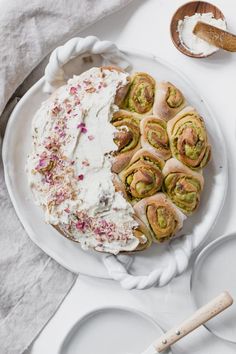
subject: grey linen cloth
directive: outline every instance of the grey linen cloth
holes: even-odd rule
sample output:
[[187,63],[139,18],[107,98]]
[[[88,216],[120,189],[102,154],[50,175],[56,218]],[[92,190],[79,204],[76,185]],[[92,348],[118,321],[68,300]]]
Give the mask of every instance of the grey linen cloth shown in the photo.
[[[2,162],[0,160],[0,354],[21,354],[26,350],[48,321],[55,312],[75,281],[76,275],[66,270],[45,254],[35,245],[31,242],[19,221],[12,206],[5,186]],[[34,0],[0,0],[0,56],[1,60],[0,71],[0,116],[8,101],[18,87],[50,51],[70,38],[89,25],[126,5],[131,0]],[[16,102],[15,98],[6,109],[0,119],[1,135],[3,135],[5,125],[2,119],[7,120],[9,112]]]

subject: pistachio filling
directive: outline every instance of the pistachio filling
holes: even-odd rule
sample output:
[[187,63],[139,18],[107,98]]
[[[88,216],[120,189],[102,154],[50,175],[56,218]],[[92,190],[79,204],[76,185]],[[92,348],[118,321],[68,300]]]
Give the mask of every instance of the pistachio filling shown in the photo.
[[125,107],[131,111],[142,114],[146,113],[151,110],[154,102],[155,82],[153,78],[147,74],[143,73],[137,73],[134,77],[131,83],[127,96],[125,100]]
[[170,140],[171,149],[174,156],[188,166],[192,168],[200,168],[204,167],[209,160],[210,156],[210,148],[207,142],[207,136],[205,128],[202,121],[196,114],[192,114],[188,113],[180,118],[177,122],[173,130],[173,134]]
[[128,195],[131,200],[138,200],[152,195],[161,189],[163,178],[161,170],[162,170],[163,166],[162,162],[151,160],[151,158],[147,156],[142,156],[129,166],[125,172],[125,179],[124,179],[126,190]]
[[118,114],[112,121],[112,124],[117,128],[117,132],[116,132],[114,137],[114,141],[118,148],[117,152],[119,153],[123,153],[127,151],[133,150],[137,145],[139,141],[140,137],[139,121],[133,117],[125,116],[124,117],[121,113],[120,117]]
[[176,108],[180,107],[183,102],[184,99],[182,93],[176,87],[170,86],[169,86],[166,100],[167,104],[172,108]]
[[156,189],[158,189],[158,185],[159,179],[157,175],[156,177],[156,173],[146,167],[140,167],[140,169],[136,169],[128,176],[126,180],[128,192],[134,197],[139,199],[144,197],[149,196],[149,195],[151,191],[151,194],[155,193]]
[[169,141],[168,136],[166,130],[166,124],[163,120],[163,123],[158,122],[152,121],[148,122],[145,128],[146,128],[146,133],[148,141],[152,146],[159,150],[165,149],[169,149]]
[[155,235],[159,242],[162,242],[169,238],[175,233],[177,225],[177,221],[175,216],[171,209],[164,205],[161,205],[157,207],[153,204],[148,206],[146,211],[147,215],[147,217],[150,227]]
[[198,180],[192,176],[182,173],[170,173],[164,180],[163,186],[164,190],[168,195],[175,205],[176,205],[185,212],[190,213],[194,211],[197,207],[199,203],[200,199],[201,186]]

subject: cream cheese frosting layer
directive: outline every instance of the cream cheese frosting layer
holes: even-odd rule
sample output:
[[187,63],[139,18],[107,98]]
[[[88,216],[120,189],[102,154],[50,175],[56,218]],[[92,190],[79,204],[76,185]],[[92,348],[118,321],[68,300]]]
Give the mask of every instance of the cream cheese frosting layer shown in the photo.
[[120,192],[115,191],[112,181],[111,164],[112,158],[110,153],[118,149],[113,140],[116,129],[110,123],[112,115],[118,108],[114,103],[115,96],[118,89],[127,83],[128,73],[99,68],[92,68],[86,72],[69,80],[67,85],[60,88],[46,101],[42,105],[33,118],[32,129],[33,147],[27,162],[27,170],[30,186],[33,192],[36,203],[43,206],[46,222],[57,226],[66,234],[81,243],[82,249],[93,248],[100,251],[110,252],[116,254],[122,251],[134,250],[140,241],[133,235],[133,229],[137,224],[133,217],[133,209]]

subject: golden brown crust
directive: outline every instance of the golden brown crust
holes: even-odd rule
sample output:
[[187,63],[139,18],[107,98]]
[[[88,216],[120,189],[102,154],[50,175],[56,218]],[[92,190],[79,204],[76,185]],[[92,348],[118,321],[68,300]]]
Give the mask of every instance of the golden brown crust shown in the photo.
[[141,120],[140,124],[141,136],[141,143],[142,147],[148,150],[159,157],[163,158],[165,161],[171,157],[171,153],[169,145],[169,138],[168,138],[166,122],[156,116],[148,116]]
[[199,173],[192,170],[186,166],[176,159],[172,158],[173,159],[168,160],[163,170],[164,181],[163,182],[163,190],[177,207],[181,209],[181,210],[185,215],[189,215],[194,212],[197,208],[200,202],[200,196],[203,188],[204,182],[203,176]]
[[168,121],[171,119],[180,111],[186,106],[186,101],[181,91],[174,85],[169,82],[164,82],[164,81],[160,83],[159,82],[155,97],[155,101],[153,107],[153,114],[166,121]]
[[111,122],[117,130],[114,140],[118,147],[118,150],[113,153],[112,172],[118,173],[122,171],[129,163],[131,159],[135,152],[139,150],[141,146],[140,143],[140,124],[139,120],[135,114],[122,110],[120,110],[114,114]]
[[194,171],[176,159],[174,158],[170,158],[166,163],[162,171],[164,177],[171,173],[184,173],[192,176],[199,180],[201,187],[202,190],[204,186],[204,179],[202,174],[201,171]]
[[130,202],[134,203],[138,200],[152,195],[161,189],[163,180],[162,169],[164,165],[164,161],[146,150],[142,149],[135,153],[130,162],[127,168],[120,173],[120,178],[123,183],[125,187],[126,192],[129,198]]
[[186,107],[181,111],[171,120],[167,124],[167,132],[169,137],[172,156],[176,158],[186,165],[192,169],[200,169],[207,165],[210,159],[211,155],[211,147],[208,142],[208,138],[204,122],[202,118],[194,108],[190,107]]
[[116,192],[121,192],[122,196],[127,200],[128,200],[128,195],[127,195],[125,187],[123,183],[117,174],[113,173],[112,181]]
[[117,66],[113,65],[106,65],[108,66],[103,66],[101,67],[101,71],[105,70],[116,71],[121,72],[125,72],[123,69]]
[[140,201],[134,205],[134,209],[136,214],[145,224],[149,229],[155,242],[163,242],[168,240],[171,238],[182,228],[183,224],[184,216],[166,196],[162,193],[158,193]]
[[149,74],[142,72],[136,72],[131,76],[131,80],[128,92],[123,102],[121,107],[128,110],[136,113],[142,115],[149,114],[152,110],[154,101],[156,82]]
[[[120,192],[123,196],[133,207],[135,213],[134,218],[138,224],[137,228],[133,230],[133,235],[139,240],[139,244],[135,250],[121,253],[131,253],[144,250],[150,247],[153,241],[161,243],[170,239],[183,227],[184,214],[189,215],[193,210],[189,211],[182,208],[167,188],[165,183],[174,183],[166,179],[174,173],[183,179],[187,176],[199,182],[199,198],[203,188],[204,182],[203,176],[192,169],[198,169],[205,166],[210,157],[210,148],[203,120],[192,107],[186,107],[186,101],[182,93],[172,84],[168,82],[162,82],[158,85],[152,77],[146,73],[138,72],[127,78],[127,85],[118,88],[115,98],[115,104],[121,109],[114,114],[111,122],[117,130],[114,140],[119,148],[113,154],[112,170],[113,174],[113,184],[116,192]],[[190,119],[200,129],[205,145],[197,163],[193,165],[191,159],[182,156],[174,150],[174,139],[178,139],[179,129]],[[79,241],[57,224],[52,226],[66,238],[78,243]],[[117,66],[102,66],[100,75],[107,75],[103,71],[107,70],[121,72],[126,72]],[[53,167],[49,164],[41,168],[40,173]],[[184,181],[183,189],[191,188],[191,183]],[[192,135],[190,133],[182,139],[182,146],[185,142]],[[197,209],[200,198],[196,202]],[[184,197],[180,192],[180,198]],[[191,190],[186,192],[196,192]]]
[[138,227],[133,231],[134,236],[139,239],[139,244],[135,250],[133,252],[146,250],[147,249],[152,245],[152,237],[150,232],[146,225],[135,215],[134,214],[134,218],[137,223],[138,223]]
[[[126,96],[129,89],[130,83],[130,78],[128,75],[127,80],[127,84],[118,88],[116,94],[114,103],[119,107],[121,107],[122,103],[124,100],[125,96]],[[125,71],[121,68],[117,66],[103,66],[102,68],[101,66],[101,71],[105,70],[121,72],[125,73]]]

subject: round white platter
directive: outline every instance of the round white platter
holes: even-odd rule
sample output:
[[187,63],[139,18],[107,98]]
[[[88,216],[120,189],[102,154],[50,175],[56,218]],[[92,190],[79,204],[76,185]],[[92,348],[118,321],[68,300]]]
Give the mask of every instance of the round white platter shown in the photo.
[[[77,321],[70,330],[61,344],[59,349],[58,354],[74,354],[78,353],[89,354],[93,353],[114,354],[138,354],[143,352],[153,342],[163,334],[162,330],[154,320],[145,314],[134,309],[122,307],[104,307],[88,313]],[[171,354],[169,350],[165,354]]]
[[[3,159],[5,171],[5,179],[10,196],[18,216],[31,239],[44,251],[62,265],[71,271],[98,277],[117,279],[124,288],[130,289],[134,288],[141,289],[166,285],[171,279],[180,274],[186,269],[191,255],[206,238],[222,208],[227,188],[228,175],[227,160],[224,140],[216,120],[189,80],[173,66],[152,55],[128,50],[124,50],[125,58],[111,42],[100,41],[95,37],[88,37],[84,39],[75,38],[55,50],[52,54],[44,77],[35,84],[18,103],[9,120],[5,135],[3,146]],[[181,237],[173,239],[169,244],[159,245],[155,244],[148,250],[131,256],[121,255],[117,257],[97,253],[93,251],[83,251],[79,245],[63,237],[52,227],[44,222],[43,214],[40,208],[34,204],[25,171],[26,158],[31,148],[31,121],[40,104],[49,96],[42,91],[46,85],[50,92],[56,86],[62,84],[63,77],[68,78],[74,74],[78,74],[93,66],[97,66],[112,62],[127,68],[127,61],[132,64],[131,71],[146,71],[159,81],[164,80],[172,82],[183,91],[189,103],[196,108],[204,118],[212,147],[213,158],[208,166],[204,171],[205,185],[199,209],[195,214],[187,219],[181,232]]]

